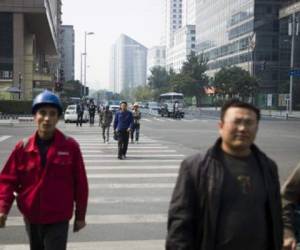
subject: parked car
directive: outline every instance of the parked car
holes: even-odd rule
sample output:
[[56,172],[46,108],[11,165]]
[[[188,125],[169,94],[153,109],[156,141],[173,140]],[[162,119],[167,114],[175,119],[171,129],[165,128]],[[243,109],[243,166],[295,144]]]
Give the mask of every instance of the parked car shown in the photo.
[[120,107],[120,105],[111,104],[110,106],[109,104],[109,108],[113,113],[117,113],[115,112],[119,111]]
[[[76,104],[72,104],[74,105],[68,105],[65,111],[64,115],[64,119],[65,123],[77,122]],[[89,118],[89,115],[87,110],[84,110],[83,118],[83,122],[88,122]]]

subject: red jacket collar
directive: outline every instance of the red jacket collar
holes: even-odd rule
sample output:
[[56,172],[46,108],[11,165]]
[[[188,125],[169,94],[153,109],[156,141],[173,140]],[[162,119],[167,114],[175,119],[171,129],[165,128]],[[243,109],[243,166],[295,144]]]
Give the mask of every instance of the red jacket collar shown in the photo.
[[[36,143],[36,139],[38,135],[36,130],[36,132],[29,137],[27,141],[28,142],[23,142],[25,143],[24,147],[26,147],[23,149],[27,152],[38,152],[38,147]],[[54,140],[52,146],[56,147],[55,148],[60,146],[65,139],[65,137],[63,133],[57,129],[56,129],[54,133]]]

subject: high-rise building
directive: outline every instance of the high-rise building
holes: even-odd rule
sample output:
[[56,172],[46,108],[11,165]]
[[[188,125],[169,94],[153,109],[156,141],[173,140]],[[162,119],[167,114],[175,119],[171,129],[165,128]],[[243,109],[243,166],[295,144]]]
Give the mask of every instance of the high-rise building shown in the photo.
[[195,25],[196,21],[196,0],[184,0],[182,4],[183,5],[182,12],[183,12],[182,17],[182,21],[183,25]]
[[247,70],[259,79],[261,93],[277,93],[279,83],[278,64],[278,41],[279,29],[278,14],[281,1],[279,0],[264,1],[258,0],[246,0],[240,1],[234,0],[210,1],[196,0],[196,41],[197,53],[203,53],[208,60],[208,75],[213,76],[221,67],[235,65],[239,66]]
[[182,27],[182,9],[183,7],[182,0],[165,0],[164,5],[164,18],[165,26],[164,30],[165,42],[166,43],[162,45],[166,45],[167,49],[173,46],[173,40],[174,32]]
[[188,55],[190,55],[192,51],[195,51],[195,14],[196,0],[165,0],[164,17],[165,25],[165,32],[166,56],[166,69],[169,70],[172,68],[177,72],[179,72],[181,68],[184,61],[186,61]]
[[61,73],[62,77],[63,77],[62,81],[67,81],[74,80],[75,76],[74,72],[75,56],[74,58],[75,36],[74,27],[71,25],[62,25],[61,30]]
[[128,90],[138,86],[146,84],[147,57],[147,48],[133,39],[123,34],[118,38],[111,51],[110,74],[110,87],[112,91],[119,93],[123,90]]
[[166,58],[166,51],[165,46],[155,46],[149,49],[148,48],[147,65],[147,74],[150,75],[150,70],[154,67],[159,66],[165,68]]
[[[50,88],[54,87],[54,81],[58,74],[59,56],[59,40],[61,20],[61,0],[39,0],[31,1],[16,0],[12,1],[0,1],[0,88],[13,90],[6,94],[2,94],[0,98],[11,98],[30,99],[44,88]],[[12,94],[20,90],[20,93]]]
[[187,59],[187,58],[191,53],[196,51],[195,30],[195,25],[186,25],[174,33],[174,42],[173,47],[169,48],[167,56],[167,63],[166,67],[167,69],[171,69],[172,68],[175,72],[179,73],[183,64]]
[[[280,34],[279,39],[279,69],[278,71],[279,75],[278,98],[278,106],[285,110],[287,102],[290,98],[289,97],[290,91],[292,91],[292,99],[293,109],[300,110],[300,71],[296,72],[300,67],[300,57],[298,56],[300,52],[300,22],[299,24],[300,16],[300,0],[296,1],[285,1],[279,13],[279,30]],[[293,78],[291,83],[290,75],[293,70],[295,71]],[[291,61],[293,56],[293,66]]]

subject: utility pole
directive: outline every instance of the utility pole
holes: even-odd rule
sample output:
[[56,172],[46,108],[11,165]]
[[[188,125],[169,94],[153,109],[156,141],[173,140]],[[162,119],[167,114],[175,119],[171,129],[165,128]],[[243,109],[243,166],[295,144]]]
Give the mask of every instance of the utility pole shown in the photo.
[[21,72],[19,72],[18,83],[18,90],[19,88],[18,98],[20,101],[21,97],[21,93],[22,81],[22,76]]
[[299,24],[297,19],[296,21],[296,16],[294,12],[289,20],[288,28],[289,36],[291,36],[291,48],[290,71],[291,69],[290,76],[289,97],[289,111],[290,115],[292,113],[293,105],[293,84],[294,76],[292,72],[294,69],[294,61],[295,43],[295,36],[298,36],[299,32]]

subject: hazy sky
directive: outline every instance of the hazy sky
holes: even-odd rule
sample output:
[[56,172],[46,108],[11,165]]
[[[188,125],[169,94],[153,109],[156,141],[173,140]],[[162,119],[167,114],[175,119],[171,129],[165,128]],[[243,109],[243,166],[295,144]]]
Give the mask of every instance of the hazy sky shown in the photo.
[[69,0],[63,0],[63,24],[68,25],[74,25],[75,33],[75,78],[80,80],[80,53],[84,51],[84,31],[96,33],[88,37],[87,42],[87,66],[87,85],[94,89],[101,89],[108,88],[109,74],[109,59],[111,46],[116,40],[121,33],[128,35],[148,48],[159,44],[163,28],[163,21],[162,12],[163,0]]

